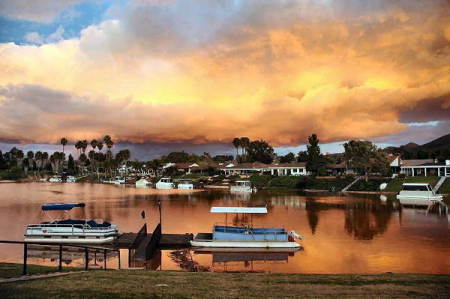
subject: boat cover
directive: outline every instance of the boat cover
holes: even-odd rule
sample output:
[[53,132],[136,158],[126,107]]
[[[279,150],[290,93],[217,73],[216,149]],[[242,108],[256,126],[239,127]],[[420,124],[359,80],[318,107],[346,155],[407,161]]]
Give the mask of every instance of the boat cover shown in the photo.
[[51,210],[70,210],[75,207],[85,207],[85,204],[83,203],[73,203],[61,204],[57,204],[51,203],[53,204],[46,204],[42,206],[42,210],[46,211]]
[[210,211],[212,213],[234,213],[253,214],[267,214],[267,208],[265,207],[212,207]]

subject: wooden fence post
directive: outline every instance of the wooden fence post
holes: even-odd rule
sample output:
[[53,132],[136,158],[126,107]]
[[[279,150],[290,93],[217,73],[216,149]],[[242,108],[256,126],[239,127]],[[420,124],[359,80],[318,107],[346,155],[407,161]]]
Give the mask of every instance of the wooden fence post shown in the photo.
[[118,256],[118,268],[120,271],[121,267],[121,263],[120,254],[120,250],[121,249],[117,250]]
[[28,248],[27,245],[29,244],[25,243],[24,243],[23,260],[23,275],[27,275],[27,257],[28,253],[27,252]]
[[88,249],[89,248],[85,247],[85,270],[88,270],[88,262],[89,264],[88,257],[89,257],[88,254]]
[[107,259],[107,251],[108,250],[104,249],[104,270],[106,270],[107,266],[106,257]]
[[59,262],[58,271],[61,272],[62,272],[62,247],[63,249],[62,244],[60,244],[59,247]]

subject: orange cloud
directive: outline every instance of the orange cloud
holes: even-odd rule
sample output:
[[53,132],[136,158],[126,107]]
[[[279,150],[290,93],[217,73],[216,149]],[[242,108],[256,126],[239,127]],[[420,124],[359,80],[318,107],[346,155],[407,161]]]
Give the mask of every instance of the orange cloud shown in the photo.
[[[187,141],[196,143],[227,142],[236,136],[265,139],[276,145],[296,145],[304,142],[306,137],[314,131],[324,142],[348,139],[384,136],[401,132],[407,127],[401,120],[403,111],[432,99],[441,98],[443,109],[450,109],[450,79],[449,4],[443,1],[432,1],[415,6],[419,1],[400,2],[396,5],[385,4],[370,11],[355,5],[351,11],[344,8],[353,1],[341,1],[342,7],[303,1],[283,5],[279,1],[265,2],[263,6],[249,5],[233,10],[226,17],[216,2],[200,2],[206,8],[172,15],[163,10],[158,10],[157,5],[176,5],[177,1],[151,2],[150,8],[141,0],[122,16],[84,29],[79,39],[67,40],[40,46],[0,44],[0,115],[3,119],[0,128],[0,139],[19,138],[28,142],[53,142],[63,135],[73,139],[95,137],[111,131],[116,139],[131,141]],[[198,19],[197,14],[205,11],[212,15]]]

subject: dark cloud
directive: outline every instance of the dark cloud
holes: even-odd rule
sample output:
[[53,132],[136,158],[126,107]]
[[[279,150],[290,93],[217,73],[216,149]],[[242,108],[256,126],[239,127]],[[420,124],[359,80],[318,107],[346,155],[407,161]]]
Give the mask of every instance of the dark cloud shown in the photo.
[[403,107],[399,112],[400,117],[399,121],[407,123],[414,122],[442,121],[450,121],[450,93],[442,96],[434,98],[424,99],[420,101],[415,104],[412,104],[408,107]]

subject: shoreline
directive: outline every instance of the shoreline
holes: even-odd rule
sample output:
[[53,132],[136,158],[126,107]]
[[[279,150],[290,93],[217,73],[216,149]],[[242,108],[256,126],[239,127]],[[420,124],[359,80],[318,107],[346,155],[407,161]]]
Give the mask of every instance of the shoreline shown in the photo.
[[[2,298],[34,296],[32,298],[65,298],[69,294],[74,298],[99,297],[125,297],[142,298],[146,297],[223,298],[240,298],[257,297],[261,298],[298,297],[374,297],[381,298],[404,297],[446,297],[450,292],[450,274],[400,274],[395,273],[369,274],[287,274],[253,273],[186,272],[178,271],[122,270],[92,270],[87,272],[73,273],[69,275],[56,277],[48,277],[32,280],[1,283],[0,294]],[[58,288],[53,287],[58,284]]]

